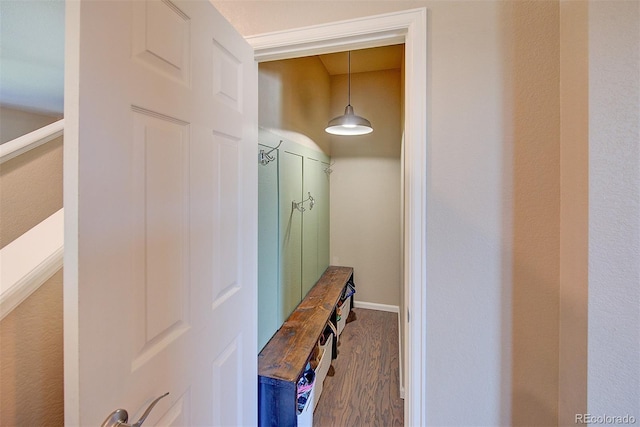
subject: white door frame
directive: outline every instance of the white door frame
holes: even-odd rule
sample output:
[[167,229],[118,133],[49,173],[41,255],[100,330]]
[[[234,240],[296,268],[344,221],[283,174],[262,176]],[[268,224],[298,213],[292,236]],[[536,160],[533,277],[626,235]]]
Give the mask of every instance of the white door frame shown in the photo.
[[252,36],[246,38],[254,49],[256,62],[285,59],[341,51],[405,43],[405,149],[404,154],[405,198],[404,202],[405,216],[404,244],[405,250],[404,280],[406,313],[401,313],[405,326],[405,425],[426,425],[426,281],[426,246],[427,154],[430,148],[426,130],[427,120],[427,8],[409,10]]

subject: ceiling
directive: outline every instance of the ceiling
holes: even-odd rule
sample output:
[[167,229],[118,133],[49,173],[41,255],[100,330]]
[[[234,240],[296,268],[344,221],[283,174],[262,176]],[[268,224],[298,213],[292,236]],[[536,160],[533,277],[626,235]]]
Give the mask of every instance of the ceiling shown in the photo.
[[12,106],[22,109],[59,114],[63,112],[64,78],[64,23],[65,11],[64,0],[0,0],[0,104]]
[[[351,51],[351,72],[354,73],[396,69],[400,69],[402,65],[404,48],[403,44],[394,45]],[[318,55],[330,75],[348,74],[348,52],[339,52],[337,53]]]

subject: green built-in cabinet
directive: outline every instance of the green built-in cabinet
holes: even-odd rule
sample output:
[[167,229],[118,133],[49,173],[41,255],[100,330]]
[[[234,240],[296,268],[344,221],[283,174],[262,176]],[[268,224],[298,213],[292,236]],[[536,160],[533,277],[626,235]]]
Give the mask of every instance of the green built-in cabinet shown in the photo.
[[[273,151],[272,156],[276,159],[265,166],[258,165],[259,176],[258,243],[258,276],[259,280],[258,293],[258,340],[259,348],[262,348],[269,338],[277,328],[279,316],[274,307],[278,307],[279,263],[278,188],[278,163],[277,152]],[[270,151],[270,147],[260,145],[258,149]]]
[[303,213],[292,208],[292,201],[301,202],[303,194],[303,168],[304,156],[283,150],[279,154],[279,210],[280,274],[279,292],[278,327],[284,321],[295,308],[302,298],[301,278],[302,274],[302,239]]
[[328,162],[308,157],[304,157],[303,196],[311,193],[316,200],[316,204],[312,210],[307,210],[303,213],[302,240],[302,299],[308,293],[329,265],[329,183]]
[[[265,165],[259,163],[259,191],[258,316],[258,348],[262,348],[279,328],[321,276],[329,264],[329,157],[302,145],[268,134],[262,133],[259,149],[269,153],[274,160]],[[300,202],[309,198],[309,192],[315,201],[312,209],[308,200],[303,205],[303,213],[293,207],[292,202]],[[280,141],[284,140],[278,149],[271,151]]]

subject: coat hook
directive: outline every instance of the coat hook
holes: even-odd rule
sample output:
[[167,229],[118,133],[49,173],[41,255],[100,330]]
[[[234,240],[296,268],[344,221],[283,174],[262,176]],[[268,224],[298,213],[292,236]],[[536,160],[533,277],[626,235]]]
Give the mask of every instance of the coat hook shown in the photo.
[[315,204],[315,200],[312,196],[310,192],[308,192],[308,198],[299,202],[292,201],[292,209],[296,209],[301,212],[304,212],[306,209],[302,206],[305,202],[309,201],[309,210],[312,210]]
[[266,153],[262,148],[259,153],[259,162],[264,166],[266,166],[270,162],[275,160],[275,157],[271,156],[270,153],[271,153],[279,148],[283,141],[281,140],[280,140],[277,146]]
[[324,170],[324,172],[328,175],[330,175],[333,171],[331,167],[332,166],[335,164],[335,161],[332,161]]

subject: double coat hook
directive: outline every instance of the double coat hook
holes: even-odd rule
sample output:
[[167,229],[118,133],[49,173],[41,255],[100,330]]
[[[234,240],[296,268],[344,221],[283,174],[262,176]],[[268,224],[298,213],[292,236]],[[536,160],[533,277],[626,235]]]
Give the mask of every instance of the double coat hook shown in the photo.
[[276,159],[275,157],[270,155],[270,153],[271,153],[279,148],[283,141],[281,140],[280,140],[277,146],[271,149],[270,151],[266,152],[262,149],[259,152],[259,162],[264,166],[265,166]]
[[301,212],[304,212],[306,209],[302,206],[305,202],[309,201],[309,210],[312,210],[315,204],[315,201],[310,192],[308,192],[308,198],[299,202],[292,201],[292,210],[296,209]]

